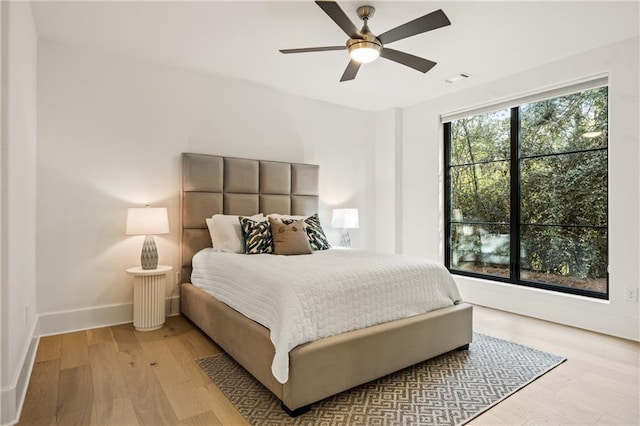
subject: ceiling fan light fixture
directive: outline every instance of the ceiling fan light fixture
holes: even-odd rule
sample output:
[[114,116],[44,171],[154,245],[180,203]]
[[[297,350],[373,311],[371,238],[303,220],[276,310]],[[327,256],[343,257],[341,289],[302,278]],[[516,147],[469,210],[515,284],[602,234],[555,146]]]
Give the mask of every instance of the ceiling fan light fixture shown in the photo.
[[374,41],[366,40],[354,40],[352,39],[348,45],[348,49],[351,59],[360,63],[369,63],[373,61],[379,57],[381,48],[382,46]]

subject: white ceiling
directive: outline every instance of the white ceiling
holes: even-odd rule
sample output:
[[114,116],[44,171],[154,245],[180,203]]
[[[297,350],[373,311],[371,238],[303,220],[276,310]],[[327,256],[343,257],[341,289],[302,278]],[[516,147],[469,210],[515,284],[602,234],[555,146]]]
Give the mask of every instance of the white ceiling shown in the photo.
[[[348,52],[338,51],[284,55],[277,49],[337,45],[343,44],[348,36],[312,1],[293,1],[107,2],[32,2],[39,39],[106,50],[148,59],[210,74],[222,75],[258,83],[291,93],[369,111],[377,111],[410,105],[618,41],[639,35],[639,1],[616,2],[572,1],[563,2],[483,1],[362,1],[339,1],[341,6],[357,27],[361,26],[355,11],[359,5],[370,4],[376,8],[376,14],[369,22],[371,30],[377,34],[440,8],[447,14],[453,25],[393,43],[390,47],[435,61],[438,65],[425,74],[384,59],[363,65],[355,81],[339,83],[339,79],[348,63]],[[469,73],[473,77],[451,85],[443,80],[462,72]]]

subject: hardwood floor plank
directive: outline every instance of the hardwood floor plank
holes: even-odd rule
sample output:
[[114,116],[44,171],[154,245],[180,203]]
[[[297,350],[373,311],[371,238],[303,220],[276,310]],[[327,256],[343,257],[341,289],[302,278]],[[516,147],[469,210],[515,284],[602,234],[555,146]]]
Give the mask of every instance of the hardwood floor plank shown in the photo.
[[200,357],[212,355],[221,351],[221,349],[207,336],[185,317],[181,316],[168,317],[166,323],[162,330],[165,337],[174,336],[181,336],[186,335],[187,339],[191,341],[194,347],[198,349],[199,351],[197,356]]
[[117,342],[119,349],[117,353],[128,391],[139,424],[152,426],[177,424],[178,420],[150,364],[154,362],[147,357],[142,347],[135,337],[135,333],[132,327],[117,326],[112,328],[113,335]]
[[94,344],[89,346],[89,354],[94,390],[94,397],[96,402],[105,402],[114,399],[119,399],[124,397],[128,397],[128,391],[117,353],[115,350],[115,345],[111,342],[106,343]]
[[556,393],[558,397],[565,400],[580,401],[582,407],[599,410],[603,416],[613,419],[619,419],[624,424],[638,424],[639,417],[638,400],[632,401],[617,400],[616,394],[611,394],[598,387],[592,388],[581,382],[563,388]]
[[190,331],[186,333],[186,338],[193,346],[196,351],[197,358],[219,354],[222,350],[219,346],[214,343],[209,337],[201,331],[195,328]]
[[640,402],[640,399],[638,393],[638,388],[630,381],[625,382],[593,372],[587,372],[582,376],[583,383],[593,389],[599,391],[603,391],[611,397],[619,401],[624,401],[625,404],[631,404]]
[[[565,415],[562,410],[559,410],[553,407],[548,407],[540,401],[536,400],[528,400],[525,398],[514,398],[515,394],[502,403],[510,402],[510,411],[514,412],[518,415],[527,419],[524,424],[551,425],[565,425],[569,424],[582,425],[586,425],[590,423],[578,422]],[[468,424],[474,424],[473,421]]]
[[[143,349],[145,345],[162,342],[170,337],[165,332],[165,327],[156,330],[148,331],[140,331],[134,330],[133,336],[138,343]],[[184,332],[180,332],[179,336],[185,333]]]
[[40,338],[37,352],[35,362],[39,362],[57,359],[60,359],[63,335],[55,335],[53,336],[45,336]]
[[89,365],[81,365],[81,366],[63,369],[60,370],[58,398],[57,399],[57,425],[87,425],[91,423],[91,408],[93,404],[93,384],[91,374],[91,369]]
[[564,419],[564,424],[575,423],[588,425],[593,424],[603,415],[603,412],[593,407],[585,405],[570,398],[563,397],[557,393],[550,390],[543,386],[539,386],[531,389],[527,395],[523,395],[523,399],[532,399],[537,401],[541,404],[551,408],[560,413]]
[[92,425],[99,426],[135,426],[139,425],[133,404],[128,397],[120,397],[122,398],[111,399],[100,402],[95,402],[93,406],[92,419]]
[[86,337],[88,345],[91,345],[105,343],[115,343],[111,331],[111,327],[102,327],[104,328],[91,329],[86,331]]
[[161,339],[171,352],[173,356],[181,367],[187,379],[191,381],[194,386],[201,386],[211,381],[195,362],[196,359],[206,356],[210,356],[221,352],[222,350],[210,339],[199,330],[195,329],[194,325],[183,317],[177,316],[167,318],[167,322],[163,328],[152,332],[141,333],[136,335],[141,342],[145,340],[155,341]]
[[200,352],[194,347],[192,343],[178,336],[173,336],[166,339],[165,343],[179,364],[182,365],[184,373],[189,380],[197,387],[203,386],[210,382],[210,378],[206,374],[198,365],[195,360],[200,357]]
[[60,362],[59,358],[35,363],[31,376],[26,397],[23,407],[19,425],[25,426],[30,425],[56,425],[56,420],[59,378],[60,372]]
[[218,426],[223,425],[217,417],[212,411],[207,411],[201,414],[182,420],[179,424],[182,426]]
[[86,337],[86,333],[82,331],[62,335],[61,355],[60,357],[61,361],[60,368],[62,370],[81,366],[88,365],[89,361],[88,356],[88,349]]
[[167,317],[164,327],[161,329],[164,337],[168,337],[182,334],[191,330],[195,327],[189,320],[182,316],[173,316],[171,317]]
[[[140,342],[143,349],[161,386],[178,420],[189,418],[210,410],[208,405],[184,371],[183,364],[178,361],[165,343],[166,339],[160,330],[149,332],[138,332],[134,334]],[[196,363],[191,359],[189,363]]]
[[473,420],[473,424],[479,426],[483,425],[490,426],[508,425],[511,426],[518,425],[522,425],[526,423],[526,419],[518,415],[507,410],[503,410],[496,412],[491,410],[482,414]]

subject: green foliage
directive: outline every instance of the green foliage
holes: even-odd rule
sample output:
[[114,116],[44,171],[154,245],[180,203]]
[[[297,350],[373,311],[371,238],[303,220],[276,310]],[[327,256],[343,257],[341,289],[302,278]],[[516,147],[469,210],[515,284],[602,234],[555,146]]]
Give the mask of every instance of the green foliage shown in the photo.
[[[519,107],[520,129],[519,152],[521,224],[521,268],[558,276],[570,276],[579,279],[606,277],[608,258],[607,252],[608,100],[607,88],[604,87],[525,105]],[[451,123],[451,156],[450,161],[452,221],[465,223],[486,222],[486,226],[474,226],[474,235],[458,236],[452,245],[455,256],[458,243],[461,253],[482,252],[480,232],[490,228],[489,223],[510,223],[510,114],[509,109],[462,119]],[[483,257],[475,256],[479,267]]]
[[451,164],[459,166],[451,168],[452,209],[459,209],[464,212],[464,217],[466,221],[509,222],[509,173],[510,143],[509,136],[510,114],[507,109],[493,113],[480,115],[459,120],[451,125],[451,143],[452,147]]

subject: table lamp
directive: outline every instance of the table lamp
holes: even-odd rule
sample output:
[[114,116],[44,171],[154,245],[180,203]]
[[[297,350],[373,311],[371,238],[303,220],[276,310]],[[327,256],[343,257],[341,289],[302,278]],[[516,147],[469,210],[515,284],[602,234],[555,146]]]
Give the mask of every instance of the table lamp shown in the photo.
[[342,209],[334,209],[332,213],[332,222],[331,220],[332,227],[342,229],[340,240],[340,247],[350,247],[351,243],[349,234],[347,229],[354,229],[359,227],[358,209],[354,208],[346,208]]
[[163,207],[152,208],[148,206],[144,208],[129,208],[127,214],[126,235],[146,235],[142,248],[140,260],[142,269],[147,270],[156,269],[158,264],[158,254],[157,249],[153,235],[165,234],[169,234],[169,229],[167,209]]

